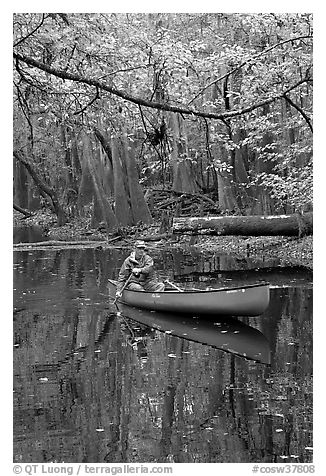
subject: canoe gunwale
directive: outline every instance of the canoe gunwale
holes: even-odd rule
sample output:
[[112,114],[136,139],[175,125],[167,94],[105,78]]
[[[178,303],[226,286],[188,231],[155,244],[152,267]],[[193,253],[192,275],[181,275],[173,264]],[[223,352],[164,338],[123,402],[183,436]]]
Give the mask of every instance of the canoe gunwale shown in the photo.
[[[214,293],[230,291],[234,291],[243,289],[254,288],[258,288],[269,287],[269,283],[258,283],[256,284],[248,284],[250,285],[232,287],[215,289],[203,290],[188,290],[178,291],[174,290],[164,291],[149,291],[143,290],[145,291],[132,290],[126,289],[126,291],[134,293],[149,294],[167,294],[172,295],[179,294],[186,295],[184,294]],[[117,286],[117,280],[107,279],[112,285]]]

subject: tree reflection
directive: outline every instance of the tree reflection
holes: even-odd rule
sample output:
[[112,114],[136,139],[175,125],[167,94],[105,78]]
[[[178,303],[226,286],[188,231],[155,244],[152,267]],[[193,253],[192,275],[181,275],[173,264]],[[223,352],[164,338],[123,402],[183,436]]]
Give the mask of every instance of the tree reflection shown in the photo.
[[[312,291],[308,288],[286,288],[272,290],[270,307],[262,317],[243,320],[267,336],[272,352],[272,365],[268,366],[168,333],[126,319],[108,307],[105,292],[108,277],[115,277],[125,253],[109,253],[103,250],[68,251],[57,253],[20,254],[15,263],[16,313],[14,323],[14,391],[14,460],[26,462],[189,462],[310,462],[312,457],[305,448],[312,446]],[[178,254],[179,266],[189,266],[187,259],[184,264]]]

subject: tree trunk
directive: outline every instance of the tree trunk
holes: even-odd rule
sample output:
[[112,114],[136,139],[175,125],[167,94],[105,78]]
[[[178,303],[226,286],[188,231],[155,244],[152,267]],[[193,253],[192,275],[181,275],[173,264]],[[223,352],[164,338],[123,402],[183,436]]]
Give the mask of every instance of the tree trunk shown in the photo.
[[112,151],[110,144],[110,140],[104,132],[102,133],[98,128],[94,128],[94,135],[101,145],[100,153],[102,166],[103,166],[103,173],[102,177],[103,187],[108,197],[109,196],[113,196],[114,194],[113,164],[113,160]]
[[108,141],[100,131],[98,128],[94,127],[94,133],[96,138],[97,138],[106,154],[111,164],[112,164],[113,159],[112,156],[112,151]]
[[171,117],[173,136],[173,144],[171,156],[172,156],[173,176],[173,182],[172,189],[176,191],[194,193],[198,191],[198,187],[196,183],[192,163],[189,159],[189,154],[187,136],[185,128],[185,121],[178,115],[174,114]]
[[100,206],[101,213],[106,226],[107,234],[109,234],[117,225],[117,220],[110,203],[105,193],[101,182],[98,175],[94,161],[94,157],[92,151],[91,144],[87,134],[83,133],[83,143],[85,148],[86,158],[88,164],[88,168],[93,181],[94,189],[96,196],[96,202],[94,203]]
[[71,150],[71,146],[69,143],[69,139],[67,136],[67,129],[66,127],[63,123],[60,128],[61,136],[62,143],[64,151],[64,159],[66,167],[66,176],[65,193],[69,191],[69,189],[73,187],[73,174],[72,169]]
[[179,233],[189,232],[191,234],[231,235],[256,236],[298,236],[311,235],[313,231],[313,214],[310,212],[303,215],[294,214],[292,215],[266,216],[234,216],[212,217],[206,217],[174,218],[173,223],[173,233]]
[[145,224],[148,224],[152,222],[152,217],[147,204],[145,200],[143,191],[141,186],[139,182],[139,176],[132,146],[129,148],[128,140],[127,139],[126,134],[123,134],[123,147],[122,147],[124,159],[126,166],[129,188],[129,193],[132,213],[134,224],[141,222]]
[[79,156],[78,147],[78,142],[75,131],[72,131],[70,136],[71,144],[71,151],[72,167],[74,179],[74,181],[78,183],[82,174],[82,169]]
[[96,228],[101,224],[103,223],[103,215],[101,205],[97,197],[97,196],[96,192],[93,197],[93,206],[91,222],[91,226],[92,228]]
[[20,161],[14,160],[14,168],[13,166],[14,174],[14,200],[17,205],[24,208],[28,207],[28,188],[27,186],[28,182],[28,178],[27,173],[25,168]]
[[89,205],[92,201],[95,193],[94,186],[90,172],[88,163],[87,152],[86,154],[87,147],[84,143],[85,138],[86,137],[82,136],[83,145],[82,154],[82,171],[80,183],[78,192],[77,205],[79,214],[83,216],[85,212],[85,207]]
[[20,161],[24,165],[26,169],[29,173],[38,188],[42,194],[46,194],[50,201],[51,208],[53,209],[57,216],[57,222],[58,226],[62,226],[66,223],[67,219],[65,212],[58,199],[57,195],[54,190],[41,180],[36,172],[30,163],[26,161],[20,152],[14,151],[13,153],[16,159]]
[[125,180],[121,162],[120,158],[118,140],[112,137],[112,141],[111,145],[113,164],[114,186],[115,214],[119,224],[124,226],[133,224],[132,221],[131,206],[130,201],[129,192],[126,188]]
[[62,123],[61,128],[61,137],[64,150],[64,159],[66,167],[65,176],[65,181],[63,197],[63,201],[66,205],[66,209],[70,216],[74,216],[77,214],[78,186],[81,174],[81,169],[78,155],[77,142],[73,132],[66,126]]

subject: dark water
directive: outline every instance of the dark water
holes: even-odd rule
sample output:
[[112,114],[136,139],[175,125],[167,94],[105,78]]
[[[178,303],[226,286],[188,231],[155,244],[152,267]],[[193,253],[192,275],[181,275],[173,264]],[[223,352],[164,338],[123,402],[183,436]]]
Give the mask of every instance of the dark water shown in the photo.
[[26,227],[14,227],[13,234],[13,243],[35,243],[45,241],[48,239],[44,233],[41,227],[37,226],[30,226]]
[[233,260],[224,256],[186,251],[156,251],[156,260],[160,275],[186,286],[211,287],[235,283],[247,283],[268,280],[272,285],[270,306],[263,316],[225,323],[215,320],[208,322],[161,315],[155,319],[138,311],[117,310],[107,300],[107,279],[115,277],[126,253],[119,250],[67,250],[14,252],[14,462],[211,462],[312,462],[312,275],[301,268],[258,268],[248,260]]

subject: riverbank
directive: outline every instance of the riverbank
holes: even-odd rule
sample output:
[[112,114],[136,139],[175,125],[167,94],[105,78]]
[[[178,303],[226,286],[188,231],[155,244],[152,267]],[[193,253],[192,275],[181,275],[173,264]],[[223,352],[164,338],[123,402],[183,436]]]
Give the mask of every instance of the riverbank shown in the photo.
[[[130,247],[135,237],[141,237],[146,239],[151,247],[180,247],[184,248],[192,246],[203,250],[232,255],[239,258],[256,260],[259,266],[268,266],[268,261],[278,262],[279,266],[302,266],[313,269],[313,236],[306,236],[301,238],[280,236],[272,237],[268,236],[256,237],[199,235],[197,236],[160,234],[160,227],[158,223],[150,226],[127,228],[122,228],[116,233],[108,237],[103,227],[93,228],[81,220],[76,219],[61,227],[56,227],[56,217],[48,212],[39,212],[30,218],[22,219],[18,214],[14,214],[14,227],[27,227],[36,226],[43,230],[44,239],[54,242],[80,242],[79,247],[85,242],[85,246],[91,242],[95,248],[97,243],[104,248],[108,246]],[[29,248],[37,246],[29,243]]]
[[224,252],[235,255],[240,258],[250,258],[256,260],[258,265],[263,266],[268,266],[268,262],[273,261],[278,261],[278,266],[303,266],[313,270],[313,236],[308,236],[300,238],[276,236],[277,237],[240,237],[230,236],[228,237],[206,237],[200,238],[196,246],[206,249],[212,249],[216,252]]

